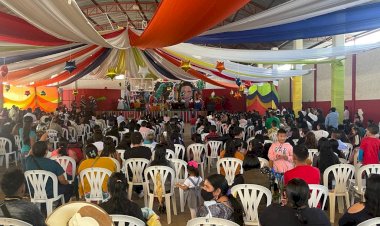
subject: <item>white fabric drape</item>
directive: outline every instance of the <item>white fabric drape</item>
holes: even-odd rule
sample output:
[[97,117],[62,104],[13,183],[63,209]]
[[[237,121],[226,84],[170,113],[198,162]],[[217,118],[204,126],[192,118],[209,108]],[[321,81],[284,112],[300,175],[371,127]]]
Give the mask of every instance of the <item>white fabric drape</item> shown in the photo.
[[[78,43],[72,43],[74,44],[62,45],[64,46],[46,47],[37,47],[25,49],[16,50],[0,51],[0,57],[8,57],[20,55],[32,53],[38,51],[45,51],[61,49],[78,45]],[[1,58],[0,60],[1,62]]]
[[344,46],[325,48],[308,49],[298,50],[280,50],[276,51],[266,50],[253,50],[231,49],[207,47],[185,43],[163,48],[172,53],[179,53],[191,56],[197,59],[205,60],[209,59],[226,60],[249,63],[256,62],[263,62],[267,63],[276,62],[274,63],[283,62],[310,60],[323,60],[350,55],[369,50],[379,48],[380,46],[380,41],[379,43],[360,45]]
[[103,47],[125,48],[130,47],[127,31],[123,32],[120,36],[123,36],[124,40],[116,39],[118,41],[106,40],[94,29],[81,10],[75,1],[70,4],[63,0],[42,0],[36,1],[14,0],[2,0],[2,3],[22,18],[36,27],[49,34],[64,40],[89,44],[96,44]]
[[340,10],[356,6],[370,2],[374,0],[292,0],[254,15],[232,23],[204,32],[202,35],[212,34],[226,32],[248,30],[267,27],[289,23],[306,19],[326,14]]
[[116,62],[117,60],[118,53],[117,49],[113,49],[107,58],[98,68],[94,70],[89,74],[86,76],[90,76],[90,78],[85,78],[85,77],[82,79],[102,79],[106,79],[106,73],[107,73],[111,63]]
[[171,81],[176,81],[171,79],[170,79],[165,76],[155,69],[155,68],[145,56],[146,55],[142,54],[140,50],[138,50],[140,55],[141,55],[142,60],[144,61],[149,70],[150,71],[155,75],[160,78],[163,79],[165,79]]

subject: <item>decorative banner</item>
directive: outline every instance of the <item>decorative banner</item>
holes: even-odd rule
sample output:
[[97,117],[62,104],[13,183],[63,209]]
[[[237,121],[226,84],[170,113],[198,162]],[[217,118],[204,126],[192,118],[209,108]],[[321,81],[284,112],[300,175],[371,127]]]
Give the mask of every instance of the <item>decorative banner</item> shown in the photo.
[[259,86],[256,84],[252,86],[248,89],[248,94],[246,100],[247,111],[252,111],[257,110],[260,114],[264,114],[267,109],[270,108],[277,108],[279,97],[278,93],[274,85],[270,83],[264,83],[263,85]]
[[218,60],[215,68],[220,72],[223,72],[221,71],[225,70],[224,62],[219,61]]
[[302,80],[302,76],[296,76],[291,79],[292,87],[292,107],[294,112],[296,116],[298,116],[298,112],[302,110],[302,85],[303,87]]

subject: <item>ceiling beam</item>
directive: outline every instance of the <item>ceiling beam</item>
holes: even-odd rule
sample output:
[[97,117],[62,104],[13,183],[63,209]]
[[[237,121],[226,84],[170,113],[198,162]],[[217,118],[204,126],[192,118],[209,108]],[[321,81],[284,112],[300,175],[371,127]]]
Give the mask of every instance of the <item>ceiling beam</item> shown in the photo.
[[268,8],[261,5],[253,1],[251,1],[247,4],[250,5],[252,5],[262,10],[262,11],[268,9]]
[[107,13],[96,1],[97,0],[91,0],[94,5],[99,8],[99,9],[102,13],[106,14],[106,15],[110,20],[112,23],[116,23],[115,22]]
[[[85,15],[88,20],[92,22],[95,26],[93,27],[96,27],[100,25],[94,20],[90,17],[86,15],[83,11],[84,10],[81,10],[84,15]],[[101,30],[103,30],[103,28],[98,29]]]
[[141,13],[144,20],[148,22],[148,19],[145,14],[144,11],[143,11],[141,6],[138,0],[135,0],[136,3],[139,9],[140,13]]
[[127,18],[129,23],[130,22],[136,29],[137,27],[134,23],[130,18],[123,8],[122,7],[118,1],[119,0],[114,0],[117,4],[119,8],[122,12]]

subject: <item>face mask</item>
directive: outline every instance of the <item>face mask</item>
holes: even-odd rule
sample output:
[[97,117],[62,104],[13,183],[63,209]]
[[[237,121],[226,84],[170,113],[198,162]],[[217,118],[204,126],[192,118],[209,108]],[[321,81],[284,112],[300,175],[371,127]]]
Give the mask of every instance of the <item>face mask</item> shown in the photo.
[[206,190],[202,189],[201,191],[201,195],[204,201],[209,201],[214,199],[214,197],[213,192],[207,192]]

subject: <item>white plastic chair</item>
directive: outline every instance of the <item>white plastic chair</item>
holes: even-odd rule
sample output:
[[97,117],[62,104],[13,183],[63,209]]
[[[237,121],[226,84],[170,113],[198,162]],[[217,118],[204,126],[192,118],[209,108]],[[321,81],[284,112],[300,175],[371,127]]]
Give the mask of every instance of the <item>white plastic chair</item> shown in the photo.
[[203,217],[199,217],[189,220],[186,225],[187,226],[240,226],[236,223],[225,219],[219,218],[211,218]]
[[86,133],[85,131],[85,127],[82,123],[81,125],[78,125],[76,130],[77,134],[76,132],[77,137],[76,139],[79,143],[80,139],[81,138],[83,146],[85,143],[85,137]]
[[[175,178],[175,183],[178,183],[183,184],[187,177],[188,177],[187,164],[184,160],[178,159],[171,159],[170,161],[172,162],[175,168],[176,177]],[[184,212],[185,203],[184,196],[184,190],[178,188],[179,192],[180,202],[180,211],[183,212]]]
[[[196,143],[194,144],[190,144],[187,148],[187,156],[189,160],[192,159],[198,163],[200,165],[201,173],[202,178],[206,178],[204,176],[204,165],[206,153],[206,146],[203,144]],[[189,158],[191,157],[191,152],[193,156],[193,158]]]
[[239,173],[242,174],[243,174],[243,161],[239,159],[235,158],[228,157],[224,157],[224,158],[219,159],[217,163],[217,173],[220,174],[221,172],[221,168],[223,168],[225,173],[225,177],[227,181],[229,186],[230,186],[233,184],[235,177],[235,172],[237,171],[238,167],[239,166],[240,166],[240,170]]
[[252,142],[255,138],[256,137],[252,137],[248,138],[246,142],[247,142],[247,143],[249,146],[250,142]]
[[258,159],[260,163],[260,168],[263,168],[265,166],[269,167],[269,161],[268,160],[264,158],[258,157]]
[[54,144],[53,145],[54,150],[57,149],[58,139],[59,141],[58,135],[58,131],[57,131],[53,129],[50,129],[46,130],[46,132],[48,136],[49,142]]
[[[14,155],[14,160],[16,167],[17,165],[17,154],[14,150],[13,152],[12,142],[8,139],[3,137],[0,137],[0,156],[2,157],[1,160],[1,166],[3,162],[3,155],[5,158],[5,163],[7,170],[9,167],[9,157],[10,155]],[[6,148],[8,145],[8,149]]]
[[120,172],[121,168],[120,163],[117,159],[111,157],[107,157],[113,161],[116,167],[116,172]]
[[145,222],[144,222],[137,218],[131,216],[125,215],[110,215],[111,218],[114,223],[118,223],[118,226],[127,226],[125,225],[134,226],[145,226]]
[[223,142],[221,141],[208,141],[206,144],[206,148],[208,149],[206,153],[207,155],[207,159],[208,171],[210,174],[210,169],[212,164],[212,160],[215,159],[219,160],[219,153],[223,144]]
[[[160,174],[162,189],[162,197],[165,201],[167,217],[167,223],[171,225],[171,212],[170,199],[172,200],[173,208],[174,215],[177,215],[176,200],[174,189],[174,185],[175,173],[174,169],[166,166],[151,166],[146,169],[144,174],[145,176],[145,183],[146,189],[144,193],[149,197],[149,208],[153,210],[153,202],[155,197],[158,197],[157,190],[157,174]],[[166,193],[165,182],[170,179],[170,189],[169,193]],[[151,181],[153,185],[151,188],[149,181]]]
[[323,178],[323,182],[324,186],[328,187],[328,181],[330,173],[332,173],[335,183],[335,188],[329,191],[329,198],[330,206],[329,204],[330,214],[330,222],[334,224],[335,216],[335,202],[338,197],[338,208],[340,213],[343,213],[344,202],[343,204],[344,198],[345,198],[347,209],[350,205],[348,186],[349,180],[353,178],[355,170],[355,166],[348,164],[337,164],[329,167],[324,171]]
[[72,126],[70,126],[68,127],[69,137],[71,137],[72,140],[76,142],[78,141],[77,139],[77,135],[76,128]]
[[[264,140],[264,144],[263,145],[265,145],[265,144],[270,143],[270,144],[274,142],[271,140]],[[274,135],[277,136],[277,135],[278,134]]]
[[295,146],[296,145],[297,145],[299,140],[300,139],[292,139],[292,140]]
[[90,193],[88,198],[85,194],[85,198],[86,202],[90,202],[94,201],[98,202],[102,202],[106,201],[103,196],[103,191],[102,187],[104,179],[105,180],[109,181],[108,180],[112,173],[110,170],[103,168],[95,167],[91,167],[93,168],[87,168],[80,172],[80,179],[82,186],[83,189],[84,187],[84,183],[86,179],[87,181],[90,186]]
[[344,143],[347,147],[347,149],[343,150],[342,151],[343,155],[344,153],[345,159],[348,159],[353,149],[353,145],[350,143]]
[[9,218],[5,218],[1,217],[0,220],[0,225],[5,226],[33,226],[33,225],[23,221],[17,219]]
[[252,137],[254,137],[255,133],[254,135],[254,126],[249,126],[247,129],[247,137],[248,139]]
[[176,159],[180,159],[184,160],[185,151],[185,147],[181,144],[174,144],[175,150],[174,150],[176,158]]
[[262,134],[262,130],[259,130],[255,132],[255,136],[259,134]]
[[62,127],[62,132],[61,136],[67,140],[68,142],[69,138],[69,133],[68,129]]
[[258,207],[264,194],[266,197],[266,206],[270,205],[272,200],[272,196],[271,191],[267,188],[260,185],[250,184],[239,184],[231,188],[231,194],[235,197],[239,197],[243,207],[245,214],[244,221],[246,225],[259,225],[258,212]]
[[[361,199],[361,201],[365,201],[364,198],[365,184],[365,180],[363,180],[363,175],[366,179],[367,178],[372,174],[380,174],[380,164],[370,164],[362,166],[361,167],[357,169],[355,173],[356,184],[354,187],[353,185],[354,195],[358,195]],[[354,201],[354,197],[351,199],[351,203],[352,205]]]
[[308,149],[309,157],[308,157],[311,162],[313,162],[313,159],[316,153],[318,153],[318,149]]
[[108,137],[112,138],[113,141],[115,145],[115,147],[117,147],[119,142],[118,143],[118,138],[114,136],[109,135],[105,136]]
[[[71,184],[74,182],[76,175],[76,163],[74,159],[68,156],[63,156],[53,159],[58,162],[62,167],[65,171],[64,176],[67,181]],[[71,163],[72,167],[72,179],[68,180],[67,177],[67,171],[66,173],[67,168],[70,163]]]
[[15,143],[17,147],[17,150],[21,150],[21,140],[19,135],[14,135]]
[[342,164],[346,164],[349,162],[344,158],[339,158],[339,162]]
[[310,194],[309,200],[308,201],[309,207],[313,207],[317,208],[320,202],[321,202],[322,196],[323,194],[323,197],[321,209],[323,210],[325,206],[326,201],[329,194],[328,188],[326,186],[317,184],[309,184]]
[[140,132],[144,140],[145,140],[148,135],[149,134],[153,132]]
[[84,132],[86,136],[86,139],[90,138],[92,136],[91,127],[89,124],[84,124]]
[[166,159],[169,159],[167,160],[172,159],[176,158],[175,153],[170,149],[166,149]]
[[[29,170],[24,173],[27,183],[28,189],[30,193],[31,202],[40,204],[41,203],[46,203],[47,216],[53,211],[53,202],[60,200],[63,205],[65,203],[64,196],[58,194],[58,181],[57,176],[53,173],[48,171],[42,170]],[[49,180],[53,184],[52,189],[53,187],[53,198],[48,198],[46,190],[46,186]],[[34,193],[32,195],[32,188]]]
[[209,133],[203,133],[202,135],[201,133],[201,138],[202,142],[204,142],[206,137]]
[[373,218],[363,222],[357,225],[358,226],[378,226],[376,225],[380,224],[380,217],[375,217],[377,218]]
[[[132,158],[127,160],[124,162],[125,168],[126,176],[128,184],[128,197],[131,201],[132,199],[132,192],[133,186],[138,185],[144,185],[144,171],[147,166],[148,166],[149,162],[150,161],[144,158]],[[144,202],[145,206],[147,206],[147,202],[145,194],[144,196]],[[129,174],[132,173],[132,175]]]

